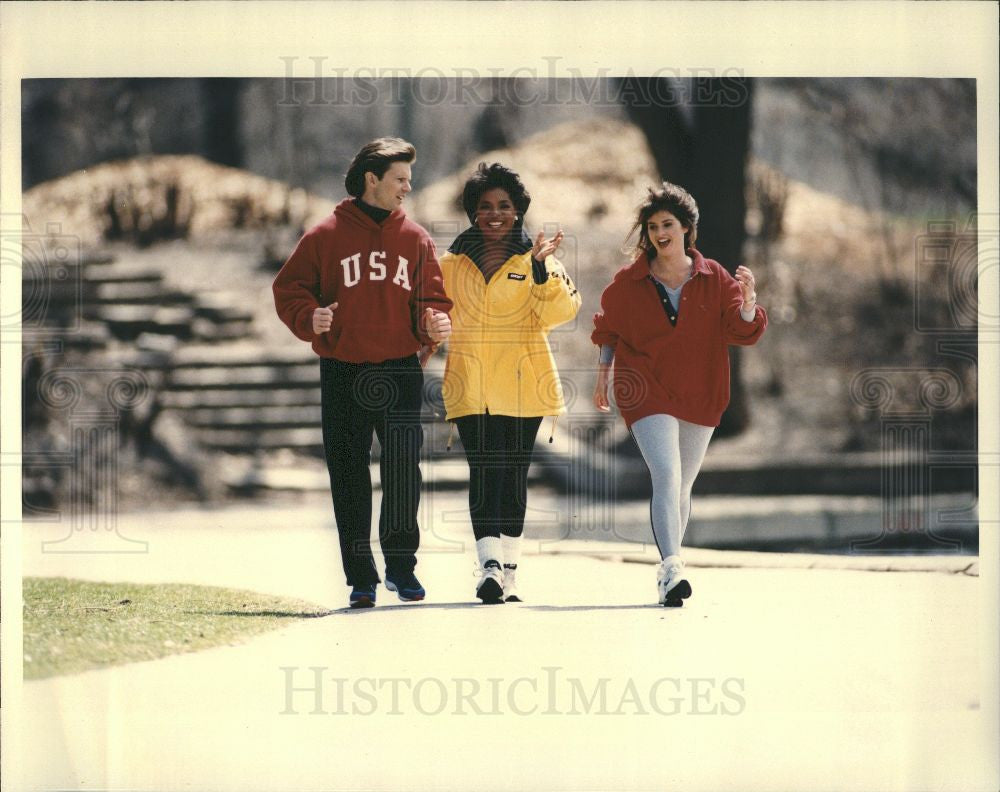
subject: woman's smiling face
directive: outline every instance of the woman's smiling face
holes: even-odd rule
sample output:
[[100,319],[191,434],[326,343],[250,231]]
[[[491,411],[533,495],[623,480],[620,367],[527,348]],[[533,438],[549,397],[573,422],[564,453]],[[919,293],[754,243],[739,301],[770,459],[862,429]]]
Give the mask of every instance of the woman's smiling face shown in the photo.
[[679,249],[682,256],[685,250],[684,237],[688,230],[681,223],[670,211],[662,210],[652,215],[647,221],[645,229],[653,248],[658,256],[668,256]]
[[476,217],[476,225],[482,232],[486,240],[494,241],[504,238],[511,230],[516,219],[517,211],[507,191],[500,188],[494,188],[483,193],[477,206]]

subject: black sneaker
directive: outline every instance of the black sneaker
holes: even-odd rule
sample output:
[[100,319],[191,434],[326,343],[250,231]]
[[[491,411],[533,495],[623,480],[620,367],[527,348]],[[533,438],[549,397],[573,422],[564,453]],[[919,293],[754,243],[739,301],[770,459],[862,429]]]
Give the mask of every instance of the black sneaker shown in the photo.
[[376,596],[376,588],[375,584],[364,584],[354,586],[350,595],[350,608],[354,609],[369,608],[375,606]]
[[426,595],[425,590],[419,582],[414,573],[411,571],[391,575],[387,572],[385,578],[385,586],[390,591],[396,592],[400,600],[405,602],[412,601],[419,601],[424,599]]

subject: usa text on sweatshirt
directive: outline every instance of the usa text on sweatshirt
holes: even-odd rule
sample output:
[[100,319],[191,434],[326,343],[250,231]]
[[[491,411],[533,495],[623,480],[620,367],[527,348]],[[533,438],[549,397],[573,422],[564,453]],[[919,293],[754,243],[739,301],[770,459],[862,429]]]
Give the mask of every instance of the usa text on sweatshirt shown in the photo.
[[[349,362],[379,362],[411,355],[431,340],[423,329],[423,317],[427,307],[448,313],[452,303],[445,294],[434,243],[423,228],[408,219],[399,207],[378,225],[348,198],[337,205],[332,215],[305,233],[271,285],[279,317],[300,340],[309,341],[317,355]],[[312,317],[314,310],[338,303],[329,332],[313,334]]]

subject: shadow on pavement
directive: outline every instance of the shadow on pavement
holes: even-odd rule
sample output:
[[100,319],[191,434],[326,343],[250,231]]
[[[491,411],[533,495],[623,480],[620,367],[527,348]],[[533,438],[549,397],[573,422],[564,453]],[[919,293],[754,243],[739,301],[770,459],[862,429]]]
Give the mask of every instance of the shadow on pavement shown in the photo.
[[[331,611],[308,613],[310,612],[274,611],[229,611],[215,612],[210,615],[225,616],[264,617],[308,619],[324,617],[337,611]],[[204,614],[204,611],[188,611],[188,613],[193,613]]]
[[[499,605],[484,605],[479,602],[469,602],[400,604],[353,609],[347,607],[334,610],[326,614],[315,614],[315,616],[335,615],[363,613],[373,613],[409,609],[424,610],[481,608],[494,609]],[[617,610],[652,609],[664,610],[663,606],[654,603],[646,604],[596,605],[532,605],[505,603],[508,607],[526,610],[548,612]]]
[[655,603],[646,603],[642,604],[602,605],[575,605],[565,606],[551,605],[521,606],[526,609],[536,611],[553,611],[557,612],[578,611],[626,610],[647,609],[670,610],[676,610],[676,608],[667,608]]

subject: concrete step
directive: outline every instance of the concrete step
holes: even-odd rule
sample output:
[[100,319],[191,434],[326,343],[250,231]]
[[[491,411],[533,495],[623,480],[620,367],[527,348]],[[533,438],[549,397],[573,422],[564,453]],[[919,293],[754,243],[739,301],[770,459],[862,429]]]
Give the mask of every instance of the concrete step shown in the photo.
[[196,295],[196,300],[198,307],[199,315],[242,316],[253,317],[253,309],[242,292],[224,291],[222,292],[209,292]]
[[[941,493],[976,491],[977,485],[976,454],[961,452],[934,452],[917,464],[887,459],[879,452],[833,454],[820,458],[776,459],[726,457],[706,460],[694,486],[694,495],[744,495],[748,496],[787,495],[855,495],[878,496],[895,482],[926,481],[928,492]],[[557,436],[557,446],[551,446],[539,440],[534,457],[537,464],[545,466],[547,479],[556,488],[570,488],[595,495],[614,493],[618,498],[648,498],[651,493],[649,474],[642,458],[629,453],[608,453],[603,450],[581,455],[571,464],[567,463],[565,439]]]
[[240,429],[199,429],[197,435],[198,441],[205,447],[211,450],[229,453],[243,454],[288,449],[312,456],[323,457],[323,449],[321,428],[318,423],[313,428],[271,429],[252,432]]
[[82,322],[79,326],[67,331],[59,337],[65,348],[83,351],[102,349],[106,348],[112,337],[106,324],[92,322]]
[[188,410],[184,415],[189,424],[201,428],[221,428],[232,427],[253,432],[258,430],[288,428],[304,428],[317,429],[321,423],[321,412],[319,404],[309,406],[275,406],[240,408],[204,408]]
[[238,341],[253,336],[253,325],[252,318],[238,318],[230,321],[225,320],[211,319],[199,316],[193,320],[191,328],[192,332],[192,339],[204,343],[218,344],[224,342]]
[[192,344],[179,351],[174,363],[177,368],[192,369],[201,369],[222,367],[236,369],[266,366],[277,368],[307,366],[313,368],[318,384],[319,372],[319,359],[307,348],[305,354],[296,348],[290,349],[287,353],[273,350],[261,350],[259,344],[249,343],[230,346],[224,349],[220,349]]
[[112,266],[118,262],[117,258],[113,253],[106,251],[83,251],[80,262],[82,266],[99,268]]
[[[254,454],[260,451],[271,451],[286,449],[316,456],[323,456],[321,424],[317,408],[301,408],[302,412],[286,413],[286,421],[280,421],[278,411],[270,413],[275,422],[245,423],[223,423],[213,420],[211,414],[216,411],[207,411],[202,422],[192,421],[189,413],[186,418],[193,427],[198,442],[209,448],[235,454]],[[445,453],[443,441],[437,443],[429,442],[434,434],[448,431],[434,424],[424,423],[425,442],[422,451],[423,458],[439,459],[446,463],[465,465],[464,456],[459,447]],[[381,452],[377,436],[373,435],[372,448],[373,458],[378,458]]]
[[81,265],[74,262],[46,262],[44,266],[25,266],[22,276],[22,286],[23,300],[27,301],[44,297],[54,305],[72,304],[79,301],[88,302],[96,301],[105,302],[114,301],[119,296],[108,291],[105,297],[100,296],[105,287],[131,288],[142,294],[159,286],[160,293],[166,291],[162,284],[163,278],[158,272],[151,270],[96,268]]
[[261,365],[258,361],[258,365],[234,366],[197,367],[185,366],[174,368],[171,378],[170,390],[223,389],[228,390],[286,389],[296,387],[319,389],[319,373],[317,365]]
[[[231,454],[233,459],[248,459],[260,455],[292,453],[321,460],[325,458],[321,428],[318,424],[312,427],[307,426],[278,429],[270,427],[255,430],[240,428],[194,428],[198,441],[206,448]],[[459,447],[450,452],[434,451],[425,444],[421,452],[422,464],[432,465],[436,476],[442,487],[468,486],[468,467],[464,454]],[[542,486],[546,484],[542,471],[532,466],[529,470],[529,482]],[[377,437],[373,437],[371,456],[375,468],[379,464],[381,449]]]
[[196,410],[210,407],[223,408],[258,408],[298,406],[320,408],[320,393],[317,381],[315,389],[310,388],[251,390],[223,389],[211,390],[188,390],[166,391],[162,398],[163,404],[170,408],[183,411]]
[[[975,553],[978,547],[978,511],[974,495],[967,493],[888,501],[875,497],[843,496],[695,497],[684,541],[685,547],[764,550],[772,552],[797,552],[805,550],[859,554],[906,553]],[[576,497],[570,501],[573,520],[547,525],[526,523],[525,534],[536,539],[582,539],[591,541],[652,543],[648,500],[590,501]]]
[[25,310],[30,313],[33,305],[44,311],[46,307],[58,310],[83,304],[96,299],[98,285],[70,279],[62,280],[30,281],[26,279],[22,284],[22,305]]
[[[318,460],[314,464],[276,465],[259,465],[252,462],[231,462],[223,477],[225,482],[233,491],[243,494],[259,493],[265,491],[283,491],[329,493],[331,484],[324,463]],[[422,459],[421,466],[423,491],[463,491],[468,489],[468,468],[463,459],[457,464],[445,464]],[[377,459],[370,468],[373,491],[381,491],[379,465]],[[529,472],[529,484],[538,485],[538,479]]]
[[109,283],[101,283],[96,286],[95,301],[99,303],[153,305],[168,305],[193,304],[194,300],[190,294],[177,290],[165,288],[162,283],[142,281],[122,281]]
[[193,336],[191,325],[194,311],[186,307],[165,307],[157,308],[139,305],[104,305],[99,307],[94,317],[107,324],[112,335],[121,341],[134,341],[143,333],[173,335],[185,341]]
[[217,306],[204,304],[200,298],[195,298],[194,302],[195,312],[198,317],[207,319],[218,324],[233,322],[252,322],[254,317],[253,313],[242,307],[233,305]]
[[124,283],[163,283],[164,279],[162,273],[157,269],[117,264],[84,267],[84,281],[99,284]]

